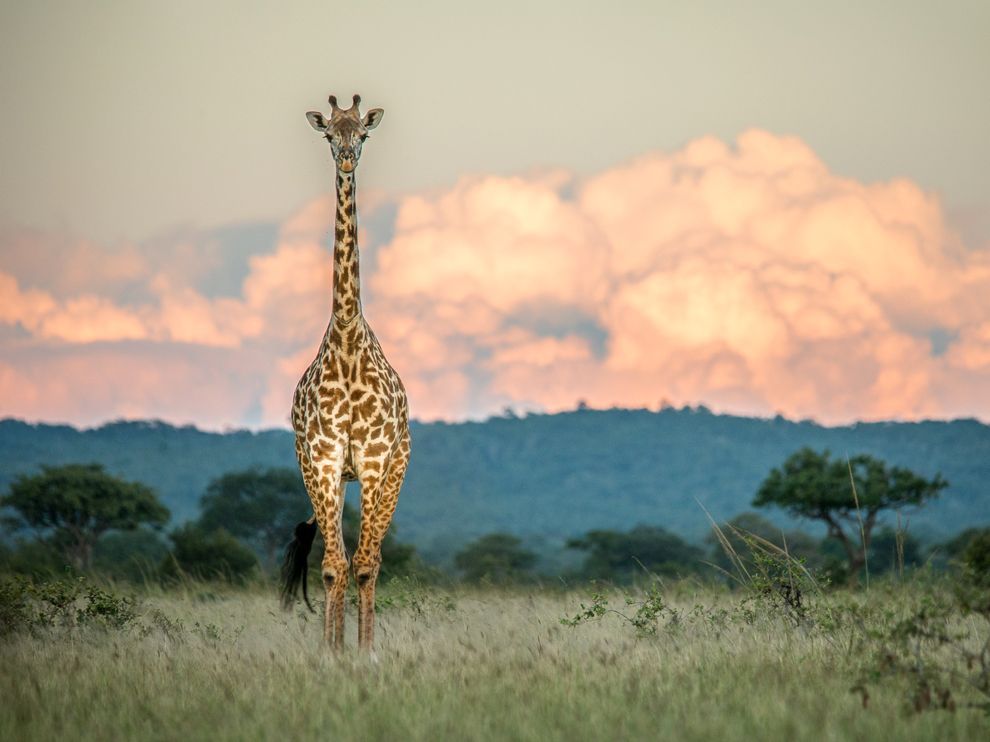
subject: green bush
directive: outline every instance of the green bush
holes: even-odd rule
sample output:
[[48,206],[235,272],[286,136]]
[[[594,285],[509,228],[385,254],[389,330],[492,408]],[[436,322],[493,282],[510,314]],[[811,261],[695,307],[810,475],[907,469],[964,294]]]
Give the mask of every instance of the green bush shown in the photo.
[[160,574],[165,580],[173,580],[184,576],[202,580],[219,580],[237,583],[244,583],[257,569],[258,561],[253,551],[242,544],[224,529],[208,531],[197,525],[189,523],[173,531],[170,536],[174,547],[161,563]]
[[903,530],[899,530],[889,527],[884,527],[872,536],[869,548],[869,567],[871,574],[882,574],[890,572],[899,572],[901,567],[910,568],[919,566],[923,563],[922,550],[919,540],[911,534]]
[[58,577],[73,569],[57,547],[47,539],[30,541],[19,538],[12,547],[0,547],[0,572],[12,575],[20,575],[40,579]]
[[35,583],[22,579],[0,581],[0,635],[7,635],[21,631],[58,627],[94,626],[109,629],[126,629],[137,619],[136,602],[134,598],[117,596],[87,581],[83,576],[73,579],[44,581]]
[[467,581],[476,582],[486,580],[496,583],[505,583],[517,581],[526,576],[536,561],[536,554],[523,548],[521,540],[514,536],[502,533],[493,533],[482,537],[469,544],[455,556],[455,564]]
[[142,528],[131,531],[117,531],[104,535],[96,544],[93,556],[93,567],[96,572],[112,579],[138,583],[154,577],[159,565],[168,553],[167,546],[158,533],[148,529]]
[[572,539],[567,542],[567,547],[588,552],[580,575],[587,578],[629,582],[635,578],[650,574],[673,575],[695,572],[701,564],[703,553],[699,548],[686,542],[677,535],[657,526],[639,525],[627,532],[604,530],[591,531],[579,538]]
[[705,540],[709,547],[709,559],[712,564],[723,572],[734,573],[739,559],[747,570],[753,567],[752,551],[747,541],[755,538],[772,544],[797,559],[801,559],[810,568],[821,568],[824,564],[825,560],[821,550],[821,540],[799,530],[785,531],[758,513],[745,512],[736,516],[708,535]]
[[27,594],[26,583],[22,580],[17,581],[7,579],[0,581],[0,636],[7,636],[27,627],[30,622],[30,607]]
[[986,588],[990,588],[990,528],[983,530],[972,537],[962,554],[960,559],[968,579],[976,585]]

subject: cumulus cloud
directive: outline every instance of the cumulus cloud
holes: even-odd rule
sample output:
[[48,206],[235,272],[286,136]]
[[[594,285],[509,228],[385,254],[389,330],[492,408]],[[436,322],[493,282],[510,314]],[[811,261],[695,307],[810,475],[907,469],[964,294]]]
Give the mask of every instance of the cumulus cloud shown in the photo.
[[[369,192],[359,199],[365,312],[406,384],[414,415],[423,419],[478,417],[509,407],[551,411],[573,408],[578,400],[601,407],[704,403],[721,411],[811,417],[830,423],[867,419],[968,415],[990,418],[990,252],[967,248],[948,226],[939,199],[906,179],[867,184],[835,175],[801,140],[753,130],[729,144],[704,136],[673,152],[654,152],[584,179],[560,170],[505,177],[469,177],[444,190],[393,197]],[[28,336],[9,341],[0,377],[2,413],[72,419],[79,391],[96,384],[86,415],[105,404],[106,414],[153,415],[173,419],[200,397],[211,412],[199,418],[237,423],[284,425],[294,384],[314,355],[329,316],[331,198],[327,194],[305,205],[262,242],[240,252],[213,235],[185,234],[163,246],[114,248],[108,264],[91,244],[57,242],[67,276],[46,283],[33,252],[0,262],[0,324]],[[138,378],[125,392],[88,374],[87,363],[118,364],[106,379]],[[238,280],[226,291],[218,291],[224,269]]]
[[[420,318],[415,330],[384,328],[383,335],[412,371],[434,365],[461,372],[475,383],[441,405],[425,400],[433,413],[448,417],[492,411],[507,403],[542,409],[566,409],[582,398],[594,405],[654,405],[663,398],[681,403],[707,403],[727,411],[814,417],[828,422],[944,414],[937,388],[952,383],[954,369],[970,369],[989,351],[982,326],[989,283],[987,254],[966,250],[948,228],[938,199],[905,179],[868,185],[834,175],[801,140],[749,130],[731,147],[713,138],[701,138],[672,153],[653,153],[576,183],[555,184],[539,177],[465,179],[444,194],[406,199],[400,206],[395,238],[380,250],[375,312],[389,317],[401,306],[404,316]],[[566,326],[540,326],[539,316],[547,308],[582,318],[591,331],[583,335]],[[943,356],[936,355],[929,335],[935,331],[957,335]],[[443,340],[423,356],[411,347],[421,331]],[[460,328],[438,321],[437,308],[459,318]],[[973,399],[972,414],[990,415],[990,403]],[[451,349],[466,341],[472,352],[451,356]],[[595,352],[596,333],[604,333],[604,348]]]

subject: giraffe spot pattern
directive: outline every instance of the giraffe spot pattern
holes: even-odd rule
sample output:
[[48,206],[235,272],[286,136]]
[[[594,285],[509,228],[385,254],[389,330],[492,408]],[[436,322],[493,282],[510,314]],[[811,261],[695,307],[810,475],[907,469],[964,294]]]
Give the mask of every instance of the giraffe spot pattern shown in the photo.
[[[361,486],[361,529],[352,564],[360,586],[359,641],[369,647],[373,631],[374,589],[381,561],[380,547],[392,519],[410,456],[410,441],[407,397],[400,378],[388,362],[375,335],[361,313],[359,267],[353,166],[348,173],[337,167],[332,316],[316,358],[302,376],[295,391],[291,413],[299,465],[326,547],[321,568],[326,589],[325,638],[342,645],[344,592],[349,568],[340,526],[346,481],[358,480]],[[331,96],[333,111],[324,131],[334,153],[348,151],[356,167],[362,140],[381,118],[381,109],[374,109],[363,122],[358,109],[359,98],[355,96],[353,108],[344,111]]]

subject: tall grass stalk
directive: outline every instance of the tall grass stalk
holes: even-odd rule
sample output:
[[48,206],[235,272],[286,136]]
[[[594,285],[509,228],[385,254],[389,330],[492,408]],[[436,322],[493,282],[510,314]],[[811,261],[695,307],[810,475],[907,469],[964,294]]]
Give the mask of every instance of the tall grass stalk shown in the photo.
[[866,578],[866,590],[869,591],[870,583],[869,558],[864,526],[859,503],[857,491],[849,457],[847,454],[846,458],[854,502],[856,510],[863,552],[865,576]]

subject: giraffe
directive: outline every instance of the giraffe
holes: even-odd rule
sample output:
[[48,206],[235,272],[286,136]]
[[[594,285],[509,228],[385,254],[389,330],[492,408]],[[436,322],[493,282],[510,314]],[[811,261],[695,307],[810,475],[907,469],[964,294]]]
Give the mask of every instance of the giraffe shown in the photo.
[[296,386],[291,413],[297,457],[314,515],[296,527],[295,538],[287,550],[283,576],[283,603],[290,606],[300,583],[308,606],[305,580],[308,555],[318,526],[325,543],[321,574],[325,590],[324,641],[339,650],[344,644],[344,601],[349,569],[341,528],[346,481],[359,481],[361,490],[361,516],[359,540],[351,564],[358,589],[358,644],[362,649],[373,649],[375,588],[381,562],[381,545],[392,518],[410,456],[407,396],[399,376],[387,360],[361,310],[355,193],[355,174],[364,141],[382,119],[383,109],[370,109],[362,119],[359,109],[360,96],[354,94],[352,107],[341,110],[334,95],[329,96],[332,111],[329,119],[314,110],[305,114],[311,125],[328,141],[336,168],[336,203],[331,316],[317,355]]

